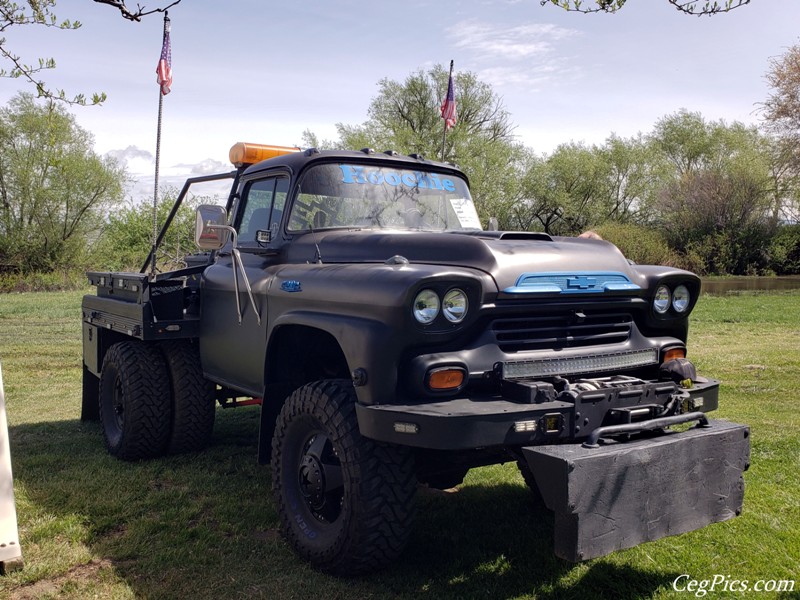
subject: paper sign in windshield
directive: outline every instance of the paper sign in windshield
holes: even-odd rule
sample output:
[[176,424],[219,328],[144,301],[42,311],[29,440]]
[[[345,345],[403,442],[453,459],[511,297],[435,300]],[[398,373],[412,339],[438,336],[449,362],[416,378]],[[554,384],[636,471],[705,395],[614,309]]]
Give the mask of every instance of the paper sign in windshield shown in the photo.
[[462,228],[467,229],[482,229],[478,215],[471,200],[464,198],[449,199],[455,213]]

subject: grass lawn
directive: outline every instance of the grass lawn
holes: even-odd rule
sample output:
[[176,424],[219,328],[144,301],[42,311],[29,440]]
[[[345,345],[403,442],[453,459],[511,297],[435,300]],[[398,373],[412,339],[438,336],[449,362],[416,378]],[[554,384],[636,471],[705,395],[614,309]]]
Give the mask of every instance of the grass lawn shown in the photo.
[[[25,568],[0,578],[0,598],[432,598],[579,598],[690,598],[696,594],[673,591],[672,582],[683,573],[698,581],[720,575],[754,584],[760,580],[794,580],[794,593],[751,595],[800,599],[800,292],[703,298],[694,314],[690,336],[690,357],[702,373],[723,380],[718,417],[749,424],[752,430],[752,467],[746,474],[745,510],[739,518],[680,536],[667,538],[574,566],[552,555],[553,518],[548,511],[533,505],[514,464],[474,469],[456,493],[420,494],[415,532],[403,557],[394,567],[372,576],[344,581],[317,573],[298,560],[276,532],[277,518],[270,495],[269,468],[256,465],[257,407],[218,411],[213,446],[205,452],[138,463],[123,463],[106,454],[98,424],[79,422],[81,383],[80,292],[0,295],[0,352],[8,412],[17,509]],[[740,592],[719,592],[720,587],[707,598],[751,596]]]

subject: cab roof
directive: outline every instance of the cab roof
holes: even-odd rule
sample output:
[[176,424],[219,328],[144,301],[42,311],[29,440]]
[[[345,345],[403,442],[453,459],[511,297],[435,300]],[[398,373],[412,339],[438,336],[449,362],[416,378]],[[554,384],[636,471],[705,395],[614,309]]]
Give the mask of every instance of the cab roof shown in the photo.
[[375,163],[383,166],[394,165],[399,168],[450,173],[458,176],[466,180],[467,178],[461,170],[451,164],[428,160],[418,155],[401,155],[393,151],[379,152],[369,149],[364,149],[359,151],[345,150],[318,150],[314,147],[302,151],[290,149],[286,152],[245,167],[242,175],[246,177],[262,172],[278,168],[285,168],[295,174],[300,172],[309,164],[319,162],[351,162],[363,164]]

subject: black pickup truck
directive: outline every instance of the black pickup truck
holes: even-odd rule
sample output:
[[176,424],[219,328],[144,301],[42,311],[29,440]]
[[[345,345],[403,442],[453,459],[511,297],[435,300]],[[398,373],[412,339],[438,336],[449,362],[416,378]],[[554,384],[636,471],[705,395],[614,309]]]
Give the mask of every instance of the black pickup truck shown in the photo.
[[[459,484],[471,467],[516,461],[527,484],[555,514],[555,553],[574,562],[734,517],[742,509],[744,472],[749,464],[749,428],[706,418],[718,405],[719,381],[699,376],[686,357],[688,318],[701,292],[699,278],[683,269],[632,264],[608,241],[482,229],[464,174],[450,165],[392,152],[307,150],[239,143],[230,150],[235,171],[188,180],[140,273],[89,272],[98,293],[83,298],[83,419],[100,420],[109,452],[128,461],[200,449],[211,441],[216,405],[260,404],[259,461],[271,463],[272,484],[284,536],[298,554],[323,571],[339,574],[363,573],[386,565],[400,554],[409,535],[418,485],[447,489]],[[158,274],[154,266],[156,249],[192,184],[223,178],[233,179],[227,206],[199,206],[194,239],[203,252],[186,258],[186,267]]]

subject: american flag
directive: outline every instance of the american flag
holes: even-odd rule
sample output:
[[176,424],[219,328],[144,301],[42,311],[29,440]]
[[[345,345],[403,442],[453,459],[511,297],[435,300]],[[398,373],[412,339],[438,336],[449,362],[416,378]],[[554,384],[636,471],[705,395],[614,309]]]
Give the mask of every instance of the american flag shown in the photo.
[[171,91],[172,79],[171,53],[170,36],[170,25],[166,24],[164,32],[163,42],[161,54],[156,70],[157,74],[157,82],[160,86],[162,95],[166,95]]
[[441,107],[441,115],[444,120],[445,118],[445,126],[447,130],[456,124],[457,119],[456,110],[456,103],[454,95],[454,89],[452,75],[452,70],[448,82],[448,88],[446,97]]

